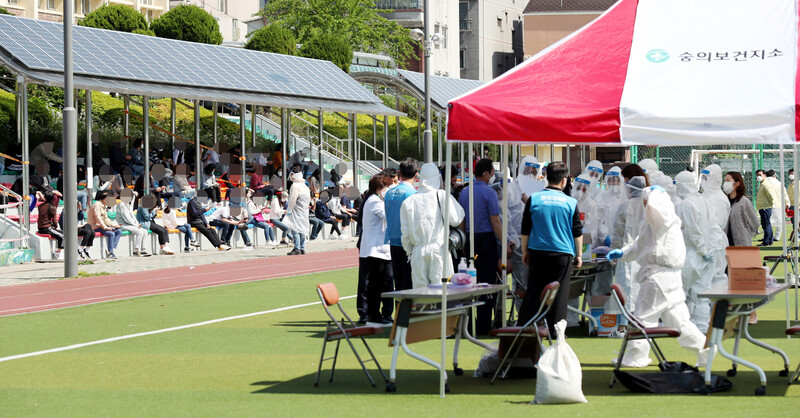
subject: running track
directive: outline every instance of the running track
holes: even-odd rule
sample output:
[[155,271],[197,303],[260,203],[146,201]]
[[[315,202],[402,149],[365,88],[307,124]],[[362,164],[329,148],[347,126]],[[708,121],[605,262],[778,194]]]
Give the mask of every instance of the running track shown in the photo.
[[106,276],[89,277],[0,287],[0,316],[34,312],[115,300],[209,287],[350,268],[358,266],[358,249],[328,251],[288,257],[284,256],[197,266],[155,270]]

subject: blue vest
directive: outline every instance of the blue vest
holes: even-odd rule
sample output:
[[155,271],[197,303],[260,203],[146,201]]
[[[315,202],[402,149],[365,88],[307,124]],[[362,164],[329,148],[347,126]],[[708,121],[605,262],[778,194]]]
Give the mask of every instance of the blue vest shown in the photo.
[[564,253],[571,255],[575,255],[575,245],[572,233],[572,221],[577,205],[577,200],[557,190],[546,189],[542,191],[532,194],[530,211],[532,220],[532,229],[529,237],[528,248],[533,250]]

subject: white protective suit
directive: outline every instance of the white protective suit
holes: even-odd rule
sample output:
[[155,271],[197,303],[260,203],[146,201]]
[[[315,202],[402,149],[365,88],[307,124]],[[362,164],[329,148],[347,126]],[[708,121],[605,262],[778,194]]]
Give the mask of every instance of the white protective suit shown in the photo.
[[703,189],[702,196],[707,205],[712,224],[709,229],[711,246],[713,252],[715,267],[712,276],[711,287],[723,284],[727,284],[727,276],[725,272],[727,267],[727,263],[725,250],[728,245],[728,240],[725,232],[730,213],[730,202],[728,198],[721,189],[723,179],[720,166],[713,164],[704,168],[701,172],[701,185]]
[[657,178],[655,182],[650,184],[662,186],[669,195],[673,205],[677,207],[681,200],[681,199],[677,192],[677,188],[675,183],[672,178],[660,172],[660,174]]
[[686,298],[686,304],[690,314],[692,322],[703,332],[707,331],[710,319],[710,302],[707,298],[700,299],[697,294],[711,287],[712,274],[715,266],[712,247],[710,230],[713,226],[707,205],[704,199],[700,196],[695,175],[687,171],[683,171],[676,176],[677,190],[682,202],[675,207],[676,214],[682,223],[682,229],[686,251],[686,259],[682,269],[683,287]]
[[598,239],[604,242],[606,237],[610,237],[613,231],[613,226],[619,207],[628,199],[623,185],[623,181],[619,167],[613,167],[606,173],[605,180],[605,189],[599,194],[596,202],[598,210]]
[[648,179],[650,184],[656,184],[656,179],[663,174],[659,169],[657,163],[653,160],[648,158],[641,160],[638,164],[644,171]]
[[[611,237],[611,248],[621,248],[633,242],[639,234],[644,216],[644,207],[642,201],[642,192],[646,185],[645,177],[635,176],[625,185],[628,198],[618,209]],[[616,264],[614,282],[622,287],[628,296],[627,306],[629,310],[634,311],[640,285],[634,279],[640,268],[638,261],[633,260]]]
[[448,195],[445,190],[440,190],[441,176],[437,166],[432,163],[425,163],[421,169],[420,174],[420,185],[417,193],[407,198],[401,205],[400,218],[402,237],[402,246],[408,255],[411,267],[413,288],[419,288],[426,287],[430,284],[441,283],[441,277],[450,277],[453,273],[453,267],[451,258],[446,250],[442,253],[442,247],[444,242],[445,220],[444,211],[445,199],[450,199],[448,213],[446,217],[449,226],[457,227],[465,217],[465,211],[452,195]]
[[[539,179],[541,172],[541,166],[535,156],[525,156],[522,160],[513,183],[509,186],[508,199],[509,222],[508,233],[509,242],[514,242],[515,246],[508,263],[511,267],[515,291],[523,291],[527,288],[528,276],[528,266],[522,261],[522,250],[520,238],[523,212],[526,203],[531,194],[543,190],[546,186],[545,181]],[[518,309],[521,305],[521,300],[517,304]]]
[[599,222],[597,205],[595,196],[592,196],[592,190],[598,188],[592,186],[590,177],[586,174],[582,174],[575,179],[571,194],[578,202],[578,208],[580,212],[583,223],[583,233],[591,236],[591,243],[594,247],[598,241],[598,226]]
[[[643,196],[646,203],[643,227],[638,237],[622,249],[623,255],[621,260],[637,260],[641,267],[636,277],[636,281],[641,284],[636,303],[637,308],[636,315],[643,323],[644,327],[657,327],[660,319],[664,326],[680,329],[681,334],[678,338],[679,345],[697,354],[697,365],[705,367],[708,349],[704,349],[705,335],[691,322],[684,295],[681,278],[681,269],[684,263],[686,253],[680,222],[667,192],[658,186],[646,188]],[[624,367],[645,367],[650,364],[649,352],[650,346],[644,339],[629,342],[623,361]]]
[[589,194],[593,200],[597,197],[601,190],[600,185],[603,175],[604,171],[602,163],[597,160],[591,160],[587,165],[585,169],[583,174],[588,175],[590,182],[591,187],[589,190]]
[[301,173],[295,173],[290,177],[293,183],[289,191],[288,207],[283,222],[287,227],[294,231],[309,236],[309,219],[310,191],[305,182]]

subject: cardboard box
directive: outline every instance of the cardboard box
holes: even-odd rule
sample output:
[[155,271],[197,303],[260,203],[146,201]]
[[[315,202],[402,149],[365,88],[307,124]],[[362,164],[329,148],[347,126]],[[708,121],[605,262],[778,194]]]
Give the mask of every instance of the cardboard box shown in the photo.
[[766,270],[762,268],[762,259],[759,247],[726,247],[726,256],[728,264],[729,290],[762,290],[766,289]]
[[603,336],[607,336],[619,326],[621,314],[606,314],[605,311],[604,306],[609,297],[610,296],[591,296],[590,313],[597,321],[598,325],[598,335]]

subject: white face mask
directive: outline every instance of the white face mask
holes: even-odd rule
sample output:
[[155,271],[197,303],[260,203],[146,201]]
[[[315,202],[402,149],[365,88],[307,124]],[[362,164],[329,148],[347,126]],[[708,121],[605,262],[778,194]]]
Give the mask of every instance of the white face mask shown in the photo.
[[757,176],[757,179],[759,182],[763,182],[765,178],[764,176]]
[[788,176],[789,180],[793,181],[795,178],[794,174],[791,174]]
[[731,193],[734,189],[734,187],[733,182],[725,182],[722,187],[723,192],[727,195]]

